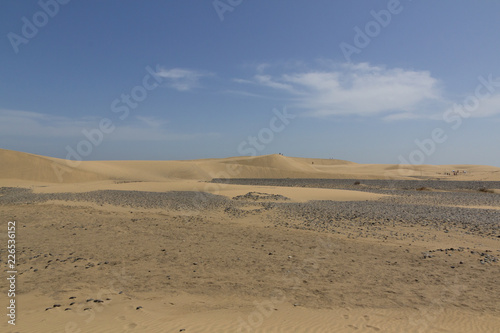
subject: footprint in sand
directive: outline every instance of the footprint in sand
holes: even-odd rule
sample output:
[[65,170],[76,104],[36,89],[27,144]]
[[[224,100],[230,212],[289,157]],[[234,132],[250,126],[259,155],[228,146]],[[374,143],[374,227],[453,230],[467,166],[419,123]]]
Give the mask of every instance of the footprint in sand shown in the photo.
[[374,326],[368,325],[366,325],[367,328],[371,328],[376,331],[380,331],[380,328]]
[[349,315],[343,315],[344,319],[347,319],[345,320],[349,319]]
[[137,324],[135,323],[130,323],[126,325],[125,324],[125,329],[133,329],[137,327]]
[[358,327],[353,325],[349,325],[346,327],[354,328],[352,329],[358,330]]

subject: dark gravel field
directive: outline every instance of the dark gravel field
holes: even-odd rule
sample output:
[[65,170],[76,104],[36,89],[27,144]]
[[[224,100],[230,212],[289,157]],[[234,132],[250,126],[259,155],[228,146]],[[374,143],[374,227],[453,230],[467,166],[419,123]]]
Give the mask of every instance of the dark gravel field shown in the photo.
[[468,233],[496,238],[500,238],[500,210],[463,208],[440,206],[404,204],[396,202],[376,201],[354,202],[312,201],[307,203],[283,203],[276,207],[281,211],[280,217],[273,222],[279,225],[288,225],[313,230],[345,233],[345,229],[356,229],[366,233],[372,232],[376,233],[380,226],[404,226],[408,227],[421,226],[426,226],[446,232],[452,229],[461,229]]
[[[496,238],[500,237],[500,209],[481,209],[474,206],[500,207],[500,195],[476,190],[480,186],[491,188],[499,183],[434,182],[428,181],[424,182],[398,181],[391,183],[396,184],[395,189],[388,190],[386,181],[363,181],[358,185],[354,185],[354,181],[340,180],[330,180],[326,182],[315,180],[275,180],[252,179],[230,181],[246,184],[284,186],[320,186],[324,188],[338,188],[383,193],[392,195],[376,201],[312,201],[305,203],[297,203],[279,202],[274,200],[259,202],[249,194],[250,199],[246,200],[244,195],[232,200],[222,196],[199,192],[164,192],[121,191],[109,190],[79,193],[33,194],[29,189],[11,188],[0,188],[0,205],[19,204],[30,204],[56,200],[92,202],[101,205],[107,204],[120,206],[150,209],[185,210],[201,213],[205,210],[221,210],[236,217],[273,210],[274,214],[267,215],[266,219],[271,219],[274,224],[297,228],[329,232],[341,232],[346,229],[359,228],[368,228],[376,231],[376,226],[428,226],[445,232],[451,229],[459,229],[469,233]],[[434,192],[415,189],[423,184],[433,188],[447,189],[449,192]],[[243,208],[251,204],[263,207],[259,209],[248,210]]]
[[479,209],[474,207],[484,206],[500,208],[500,194],[490,193],[487,189],[500,189],[500,182],[480,181],[447,181],[425,180],[367,180],[345,179],[213,179],[212,182],[248,185],[271,186],[283,186],[353,190],[392,195],[376,201],[353,202],[313,201],[306,203],[285,203],[277,205],[285,219],[275,220],[277,224],[290,224],[290,221],[298,221],[294,226],[308,229],[338,231],[344,228],[347,221],[352,226],[368,226],[396,224],[410,226],[420,225],[429,226],[445,231],[451,228],[459,228],[471,233],[496,237],[500,237],[500,210],[492,209]]
[[477,206],[493,206],[500,207],[500,195],[488,192],[489,189],[500,189],[500,182],[492,181],[446,181],[424,180],[366,180],[344,179],[213,179],[212,182],[232,184],[266,186],[283,186],[296,187],[319,188],[342,189],[393,195],[395,197],[388,200],[400,203],[434,205]]
[[431,189],[449,191],[480,191],[483,189],[500,189],[500,181],[449,181],[427,180],[370,180],[348,179],[253,179],[241,178],[227,179],[215,178],[211,182],[218,183],[249,185],[276,186],[306,187],[356,190],[373,192],[384,191]]
[[162,192],[127,191],[105,190],[80,193],[64,193],[34,194],[30,189],[14,188],[0,188],[0,205],[13,204],[30,204],[44,202],[52,200],[73,201],[81,201],[95,203],[101,205],[108,204],[112,205],[138,208],[153,209],[159,208],[173,210],[199,210],[214,209],[228,205],[231,201],[224,197],[202,192],[175,191],[160,193]]

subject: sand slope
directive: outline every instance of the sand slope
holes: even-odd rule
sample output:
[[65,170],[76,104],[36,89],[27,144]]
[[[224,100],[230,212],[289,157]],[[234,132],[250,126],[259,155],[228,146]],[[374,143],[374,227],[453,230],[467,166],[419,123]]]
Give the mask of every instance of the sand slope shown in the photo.
[[[89,161],[77,162],[7,150],[0,149],[0,181],[5,185],[7,180],[23,181],[43,183],[79,183],[101,181],[126,181],[159,182],[171,180],[210,180],[214,178],[340,178],[367,179],[410,179],[419,178],[463,180],[500,180],[500,168],[488,166],[464,165],[451,165],[435,166],[431,165],[415,166],[405,166],[385,164],[359,164],[347,161],[331,159],[319,159],[297,158],[278,155],[271,155],[251,157],[236,157],[220,159],[209,159],[185,161]],[[444,173],[456,170],[467,170],[467,174],[462,174],[458,176],[449,176]]]
[[[275,226],[270,221],[284,218],[276,210],[253,211],[239,217],[226,210],[176,211],[164,209],[158,212],[142,208],[75,204],[49,202],[37,204],[2,206],[2,213],[6,218],[17,217],[19,244],[17,255],[18,321],[14,328],[4,320],[0,322],[0,332],[270,332],[462,332],[498,332],[500,321],[497,299],[499,264],[480,264],[478,255],[468,251],[434,252],[435,257],[422,259],[422,251],[462,246],[478,252],[498,250],[498,240],[485,238],[455,230],[445,233],[426,227],[387,226],[393,233],[408,234],[419,233],[428,235],[419,240],[388,238],[384,241]],[[7,291],[7,279],[2,279],[0,288]],[[7,243],[6,233],[1,233],[0,242]],[[89,299],[101,299],[103,303],[95,303]]]
[[[336,217],[314,214],[314,206],[302,203],[311,200],[355,201],[371,205],[387,195],[360,191],[299,187],[224,184],[207,182],[213,178],[308,178],[401,179],[500,180],[500,168],[473,165],[413,166],[362,164],[339,160],[295,158],[278,155],[185,161],[87,161],[73,167],[64,160],[0,149],[0,187],[30,187],[35,193],[88,192],[99,190],[140,191],[132,193],[136,199],[152,192],[199,191],[233,197],[255,191],[287,197],[304,209],[294,215],[265,203],[250,201],[240,205],[201,210],[193,209],[191,195],[178,202],[178,206],[121,206],[130,196],[118,196],[119,205],[92,201],[66,201],[30,202],[29,198],[0,206],[4,221],[17,220],[18,324],[15,328],[0,321],[0,332],[392,332],[498,332],[500,325],[498,303],[499,263],[480,263],[485,252],[498,256],[500,238],[471,233],[458,227],[447,230],[424,225],[353,219],[336,223],[336,232],[316,231],[302,221],[312,224]],[[477,220],[483,220],[495,207],[485,206]],[[444,174],[454,169],[467,170],[467,174],[448,176]],[[7,245],[7,235],[6,231],[0,235],[0,241]],[[0,281],[0,289],[7,290],[7,279]],[[467,249],[463,251],[437,251],[444,248]],[[274,301],[275,295],[283,295],[282,300]],[[3,258],[7,257],[4,247],[0,252]],[[432,249],[432,257],[422,257]],[[104,301],[95,304],[90,298]],[[261,307],[271,301],[272,307]]]
[[[82,182],[100,180],[105,180],[104,176],[78,168],[69,168],[64,160],[36,155],[24,153],[8,150],[0,149],[0,179],[13,179],[52,183],[61,182]],[[63,179],[57,176],[63,171]]]

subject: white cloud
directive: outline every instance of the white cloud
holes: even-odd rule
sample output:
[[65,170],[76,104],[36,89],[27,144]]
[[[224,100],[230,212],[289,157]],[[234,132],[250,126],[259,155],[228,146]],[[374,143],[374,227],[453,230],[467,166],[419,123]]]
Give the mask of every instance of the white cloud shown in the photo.
[[487,98],[479,100],[478,108],[470,112],[471,117],[481,118],[494,116],[500,114],[500,93],[498,93]]
[[267,63],[261,63],[256,66],[256,69],[258,73],[263,73],[266,69],[270,67],[271,65]]
[[255,75],[254,78],[257,83],[265,86],[277,89],[280,89],[288,91],[292,93],[297,93],[299,92],[295,91],[292,85],[276,81],[269,75]]
[[187,91],[197,87],[199,87],[199,79],[205,76],[210,76],[213,74],[203,72],[180,68],[166,69],[161,68],[156,74],[160,77],[167,79],[169,86],[179,91]]
[[154,117],[136,116],[136,120],[137,119],[146,125],[151,128],[158,128],[168,123],[169,122],[163,119],[159,119]]
[[[439,87],[439,81],[431,76],[428,71],[422,71],[406,70],[398,68],[392,69],[362,63],[360,64],[344,64],[328,66],[328,69],[318,70],[303,70],[299,72],[288,72],[272,76],[259,73],[253,77],[253,83],[286,93],[295,102],[294,106],[303,109],[307,115],[320,117],[336,115],[355,115],[362,116],[398,114],[400,118],[417,117],[424,107],[426,109],[440,103],[444,102]],[[235,82],[247,83],[244,79]]]
[[387,121],[404,120],[409,120],[420,119],[424,118],[424,117],[414,113],[408,112],[403,112],[401,113],[393,113],[389,115],[384,117],[383,119]]
[[252,80],[243,79],[237,78],[235,78],[231,80],[233,81],[233,82],[245,84],[254,84],[256,83]]
[[470,118],[492,118],[500,114],[500,93],[489,95],[481,98],[471,95],[469,95],[462,100],[446,108],[445,111],[440,114],[433,115],[432,119],[440,120],[447,119],[451,119],[458,116],[465,119]]
[[220,92],[224,94],[238,95],[248,97],[266,98],[266,96],[261,95],[253,93],[247,91],[235,90],[225,90]]

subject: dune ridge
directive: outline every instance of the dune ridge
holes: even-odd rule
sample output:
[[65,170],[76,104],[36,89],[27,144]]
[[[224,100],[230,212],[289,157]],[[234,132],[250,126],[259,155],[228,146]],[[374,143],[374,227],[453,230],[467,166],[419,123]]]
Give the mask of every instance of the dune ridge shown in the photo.
[[[16,221],[16,258],[19,326],[11,327],[4,321],[0,323],[0,331],[13,332],[264,332],[495,332],[500,325],[498,304],[500,257],[498,215],[500,183],[475,181],[499,179],[500,168],[470,165],[436,166],[404,166],[385,164],[360,164],[339,160],[297,158],[279,155],[181,161],[86,161],[70,167],[65,160],[0,149],[0,207],[5,221]],[[445,175],[453,169],[468,170],[456,176]],[[0,288],[7,290],[8,279],[2,279]],[[8,244],[5,232],[0,235],[0,242]],[[213,181],[212,178],[251,178]]]
[[[0,149],[0,181],[13,180],[46,183],[80,183],[100,181],[124,181],[157,182],[173,180],[199,180],[206,181],[215,178],[285,178],[388,179],[421,179],[484,180],[500,180],[500,168],[491,166],[469,165],[436,165],[406,166],[394,164],[362,164],[336,159],[319,159],[290,157],[276,154],[251,157],[240,157],[179,161],[86,161],[78,162],[8,150]],[[467,170],[467,174],[456,176],[449,176],[444,173],[452,170]]]

